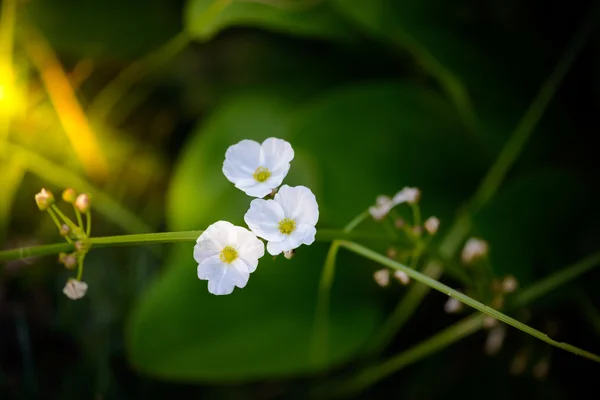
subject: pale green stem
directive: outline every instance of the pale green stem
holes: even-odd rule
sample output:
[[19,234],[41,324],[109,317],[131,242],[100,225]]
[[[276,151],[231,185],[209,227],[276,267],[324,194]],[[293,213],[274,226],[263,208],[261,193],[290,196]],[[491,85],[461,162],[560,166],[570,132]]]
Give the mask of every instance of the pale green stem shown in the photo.
[[83,267],[84,255],[79,255],[77,256],[78,264],[78,268],[76,280],[81,281],[83,273]]
[[[180,242],[195,242],[199,236],[204,231],[200,230],[194,231],[169,232],[126,235],[98,237],[91,238],[87,241],[93,248],[123,246]],[[0,251],[0,261],[5,261],[21,259],[28,257],[36,257],[73,251],[73,245],[65,243],[19,248],[10,250]],[[389,242],[388,236],[361,232],[347,232],[331,229],[318,229],[315,240],[323,242],[331,242],[338,239],[355,240],[375,240]]]
[[475,300],[456,290],[432,278],[358,244],[353,242],[341,241],[340,246],[390,268],[402,271],[413,279],[449,296],[454,298],[471,307],[520,330],[545,342],[554,346],[600,363],[600,357],[587,351],[562,342],[558,342],[550,338],[545,334],[526,325],[480,302]]
[[69,218],[54,204],[51,205],[53,211],[62,219],[64,223],[68,225],[76,235],[80,230],[80,228]]
[[[482,323],[484,316],[480,314],[476,314],[460,321],[418,344],[379,364],[367,368],[350,379],[345,384],[337,385],[339,389],[338,394],[347,395],[367,388],[375,383],[409,365],[427,357],[441,350],[463,338],[478,331],[483,327]],[[600,264],[600,252],[599,252],[563,269],[560,273],[555,274],[543,279],[539,283],[519,291],[516,297],[509,305],[509,309],[514,309],[526,306],[535,300],[555,290],[555,288],[572,280],[596,266]]]
[[92,216],[90,211],[86,212],[86,236],[89,237],[90,237],[91,233],[92,221]]
[[[366,352],[368,356],[375,356],[385,349],[393,339],[397,333],[411,317],[421,303],[423,298],[429,291],[429,286],[417,282],[412,284],[407,292],[398,303],[384,324],[374,337],[371,339]],[[429,262],[423,271],[423,274],[437,280],[442,274],[443,270],[440,265],[434,262]]]
[[[58,230],[61,231],[62,227],[62,225],[57,216],[55,212],[52,208],[48,208],[47,211],[51,217],[55,224]],[[68,236],[65,236],[65,240],[69,243],[72,243],[72,239]]]
[[81,213],[75,205],[73,203],[73,208],[76,215],[76,217],[78,225],[82,231],[83,233],[84,225]]

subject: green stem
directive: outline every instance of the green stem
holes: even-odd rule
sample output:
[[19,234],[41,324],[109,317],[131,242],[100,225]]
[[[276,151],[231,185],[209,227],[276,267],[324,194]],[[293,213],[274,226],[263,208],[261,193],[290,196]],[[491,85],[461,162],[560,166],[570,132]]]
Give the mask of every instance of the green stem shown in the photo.
[[344,241],[341,241],[340,246],[390,268],[402,271],[413,279],[462,302],[477,310],[493,317],[526,333],[554,346],[600,363],[600,357],[592,353],[565,343],[558,342],[550,338],[545,334],[522,323],[488,306],[465,295],[430,277],[397,262],[356,243]]
[[54,204],[51,207],[56,213],[72,230],[76,235],[80,230],[80,228],[69,218]]
[[78,258],[78,270],[76,279],[79,281],[81,281],[83,272],[83,266],[84,256],[82,255],[78,255],[77,260]]
[[[337,391],[332,394],[345,396],[363,390],[390,375],[409,365],[419,361],[476,332],[483,328],[482,322],[484,317],[482,314],[475,314],[443,330],[426,340],[408,349],[380,364],[368,367],[358,374],[340,385],[336,385]],[[552,291],[558,286],[564,284],[600,264],[600,251],[574,264],[564,268],[561,272],[567,272],[554,274],[543,280],[539,284],[520,290],[517,294],[516,300],[509,304],[509,310],[527,306],[531,302]]]
[[76,220],[77,218],[78,225],[83,232],[84,226],[83,221],[81,213],[73,203],[73,208],[76,215]]
[[[115,236],[95,237],[87,240],[94,248],[149,244],[153,244],[177,242],[194,242],[203,231],[197,230],[195,231],[188,231],[155,233],[124,235]],[[74,246],[71,244],[64,243],[62,244],[56,244],[19,248],[11,250],[0,251],[0,261],[6,261],[20,259],[27,257],[32,257],[41,256],[73,251]],[[316,241],[327,242],[331,242],[337,239],[356,240],[376,240],[389,242],[389,238],[384,235],[379,235],[363,232],[347,232],[331,229],[318,229],[316,237]]]
[[[50,208],[46,210],[48,211],[48,212],[55,224],[58,230],[61,231],[62,227],[62,225],[59,220],[56,214],[52,208]],[[65,239],[68,243],[72,243],[71,237],[65,236]]]
[[92,221],[92,216],[90,211],[86,212],[86,236],[89,237],[90,237],[91,233]]

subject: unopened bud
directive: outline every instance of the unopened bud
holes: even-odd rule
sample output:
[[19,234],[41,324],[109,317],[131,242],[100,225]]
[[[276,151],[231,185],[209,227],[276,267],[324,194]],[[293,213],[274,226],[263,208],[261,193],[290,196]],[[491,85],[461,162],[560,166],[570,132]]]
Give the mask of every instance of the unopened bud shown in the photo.
[[405,187],[394,196],[392,200],[395,206],[405,202],[411,204],[416,204],[420,199],[421,194],[419,188],[413,188]]
[[487,256],[489,248],[488,243],[483,240],[476,238],[471,238],[467,240],[467,241],[462,251],[461,258],[464,263],[469,264],[480,258]]
[[55,200],[53,195],[51,191],[42,188],[40,192],[35,195],[35,200],[38,207],[41,211],[43,211],[50,207],[54,202]]
[[91,199],[89,195],[85,193],[81,193],[83,194],[78,195],[74,203],[76,208],[82,213],[86,213],[90,211],[91,205]]
[[77,257],[75,254],[71,253],[72,254],[61,253],[59,256],[59,262],[63,264],[67,269],[73,269],[76,267],[77,263]]
[[527,366],[528,360],[528,353],[526,349],[521,349],[516,355],[512,361],[509,370],[510,374],[517,375],[522,374],[525,370]]
[[66,296],[73,300],[79,299],[85,296],[86,292],[87,292],[88,286],[85,282],[79,281],[75,279],[69,279],[64,287],[63,292]]
[[61,236],[65,237],[69,236],[71,232],[71,229],[67,224],[63,224],[60,229],[59,231]]
[[518,282],[514,276],[510,275],[506,277],[505,277],[503,281],[502,282],[502,289],[504,293],[511,293],[515,291],[518,287]]
[[394,259],[397,257],[398,253],[396,249],[392,247],[391,247],[387,249],[386,253],[387,257]]
[[425,230],[431,235],[434,235],[438,230],[440,223],[439,219],[437,217],[431,216],[433,217],[430,217],[425,221],[424,226]]
[[444,311],[449,314],[456,313],[462,310],[463,306],[462,302],[461,302],[455,298],[451,297],[449,297],[444,306]]
[[390,273],[389,269],[382,269],[377,271],[376,271],[373,276],[375,281],[379,286],[384,287],[388,286],[389,284],[390,277]]
[[488,334],[485,345],[485,352],[489,355],[493,355],[497,353],[501,348],[506,335],[506,325],[499,325],[491,330]]
[[488,315],[486,315],[483,320],[483,327],[487,329],[490,329],[494,327],[498,324],[498,320]]
[[75,190],[71,188],[67,188],[69,189],[65,189],[62,194],[62,199],[66,202],[71,204],[75,202],[77,197],[77,194]]
[[398,270],[397,269],[394,273],[394,278],[396,278],[401,284],[406,285],[409,283],[410,283],[410,278],[405,272]]
[[89,249],[91,247],[89,242],[81,240],[80,240],[76,242],[75,243],[75,249],[80,253],[86,253]]
[[292,250],[286,251],[283,253],[285,258],[289,260],[290,259],[292,259],[295,253],[295,251],[293,248]]

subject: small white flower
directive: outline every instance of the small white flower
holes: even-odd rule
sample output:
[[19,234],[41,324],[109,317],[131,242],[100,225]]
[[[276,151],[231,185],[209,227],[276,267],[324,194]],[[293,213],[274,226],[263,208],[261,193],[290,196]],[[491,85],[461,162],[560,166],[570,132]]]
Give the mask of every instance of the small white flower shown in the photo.
[[85,296],[86,292],[87,292],[88,286],[85,282],[74,279],[69,279],[64,287],[63,292],[66,296],[73,300],[80,299]]
[[261,144],[251,140],[243,140],[227,149],[223,166],[223,173],[235,186],[250,196],[262,198],[270,193],[282,183],[289,170],[291,160],[295,157],[291,144],[284,140],[275,138],[268,138]]
[[425,230],[431,235],[434,235],[437,231],[439,227],[440,223],[439,219],[437,217],[431,216],[433,217],[430,217],[425,221],[424,226]]
[[244,217],[245,222],[256,235],[268,241],[266,250],[272,255],[277,255],[283,252],[288,252],[298,247],[302,244],[309,245],[314,242],[316,231],[315,226],[319,217],[318,205],[315,197],[311,190],[303,186],[291,187],[284,184],[272,200],[254,199]]
[[226,221],[219,221],[209,226],[200,236],[194,248],[194,258],[198,264],[197,274],[199,279],[208,280],[208,289],[210,293],[217,295],[231,294],[235,286],[242,288],[248,283],[250,273],[256,270],[259,260],[264,254],[264,244],[250,231],[242,227],[236,226]]
[[486,255],[487,255],[489,248],[488,243],[483,240],[476,238],[469,238],[466,243],[462,251],[461,258],[464,263],[468,264]]
[[506,334],[506,325],[498,325],[489,331],[485,344],[485,352],[489,355],[493,355],[497,353],[501,348],[505,338]]
[[384,287],[388,286],[389,285],[390,277],[390,273],[389,269],[388,270],[387,268],[376,271],[373,276],[375,281],[379,286]]
[[418,202],[420,198],[420,190],[417,188],[413,188],[405,187],[394,196],[392,200],[395,206],[396,205],[406,202],[410,204],[414,204]]
[[398,270],[397,269],[394,273],[394,276],[401,284],[406,285],[409,283],[410,283],[410,278],[405,272]]
[[518,287],[518,282],[514,276],[510,275],[504,278],[502,282],[502,291],[505,293],[511,293],[515,291]]

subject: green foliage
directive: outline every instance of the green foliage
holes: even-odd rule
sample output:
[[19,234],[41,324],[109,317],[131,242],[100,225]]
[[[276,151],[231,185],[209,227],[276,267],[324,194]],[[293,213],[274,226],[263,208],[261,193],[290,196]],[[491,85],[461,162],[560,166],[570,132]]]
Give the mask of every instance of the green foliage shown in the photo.
[[[262,140],[270,136],[288,138],[297,153],[286,183],[308,185],[316,193],[321,213],[320,227],[339,226],[373,202],[375,195],[382,192],[391,193],[409,183],[426,188],[427,206],[447,215],[459,204],[462,187],[446,178],[454,174],[469,177],[482,166],[462,155],[470,145],[449,105],[434,93],[409,84],[383,82],[346,88],[304,105],[291,104],[280,97],[250,94],[228,101],[189,142],[176,170],[169,195],[169,229],[202,229],[219,218],[241,224],[250,199],[226,180],[221,171],[225,149],[243,138]],[[290,263],[280,257],[274,262],[265,256],[245,289],[225,298],[208,295],[204,282],[197,280],[191,245],[180,245],[169,255],[165,272],[144,297],[133,316],[129,337],[131,359],[137,366],[154,375],[186,380],[242,380],[309,372],[317,368],[309,359],[318,280],[325,254],[325,246],[319,245],[299,249],[297,256]],[[367,261],[347,256],[341,257],[334,287],[328,364],[337,364],[354,356],[382,321],[380,296],[373,296],[372,270]],[[423,148],[430,149],[425,153],[416,153]]]
[[327,2],[322,1],[304,0],[241,1],[233,0],[188,0],[185,16],[185,25],[188,32],[199,40],[208,40],[220,31],[230,26],[243,26],[258,27],[266,29],[300,36],[341,40],[346,40],[353,35],[352,31],[330,6]]

